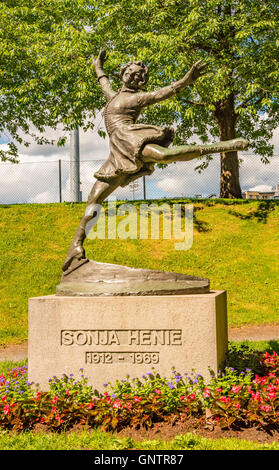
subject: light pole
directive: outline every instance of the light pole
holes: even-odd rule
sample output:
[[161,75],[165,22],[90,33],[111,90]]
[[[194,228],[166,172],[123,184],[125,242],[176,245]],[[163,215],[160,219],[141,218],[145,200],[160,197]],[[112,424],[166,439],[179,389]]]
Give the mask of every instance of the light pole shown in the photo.
[[79,146],[79,129],[77,128],[70,131],[70,196],[71,202],[77,202],[81,201],[80,180],[80,169]]

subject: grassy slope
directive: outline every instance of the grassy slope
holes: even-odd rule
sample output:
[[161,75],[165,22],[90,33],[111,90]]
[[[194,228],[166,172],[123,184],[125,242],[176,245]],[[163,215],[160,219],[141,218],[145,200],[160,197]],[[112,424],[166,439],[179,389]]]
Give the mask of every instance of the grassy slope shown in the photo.
[[[247,324],[279,323],[278,301],[279,297],[278,275],[279,271],[278,257],[279,247],[279,203],[259,202],[217,201],[200,201],[195,203],[195,217],[194,244],[190,251],[176,251],[172,240],[86,240],[87,256],[94,260],[122,264],[137,267],[175,271],[210,278],[212,289],[226,289],[228,294],[228,317],[230,326],[239,326]],[[61,266],[75,230],[84,211],[85,204],[47,204],[43,205],[28,205],[0,206],[0,344],[18,342],[27,339],[27,314],[29,297],[53,294],[60,278]]]

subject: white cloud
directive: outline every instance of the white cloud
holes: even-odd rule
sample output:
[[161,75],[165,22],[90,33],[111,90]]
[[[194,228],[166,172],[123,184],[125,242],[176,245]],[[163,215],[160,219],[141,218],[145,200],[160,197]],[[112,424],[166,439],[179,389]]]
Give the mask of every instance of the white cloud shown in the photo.
[[271,192],[272,190],[272,186],[264,185],[260,185],[256,186],[248,189],[251,191],[266,192]]
[[57,202],[57,200],[54,195],[53,192],[49,191],[44,191],[46,192],[38,193],[36,196],[32,197],[29,198],[28,203],[48,203]]

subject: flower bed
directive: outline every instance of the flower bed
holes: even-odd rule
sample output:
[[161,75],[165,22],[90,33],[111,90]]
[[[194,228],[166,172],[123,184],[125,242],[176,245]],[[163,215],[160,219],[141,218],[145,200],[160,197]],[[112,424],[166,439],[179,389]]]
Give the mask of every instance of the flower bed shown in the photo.
[[245,428],[254,426],[267,430],[278,429],[279,419],[279,355],[275,352],[269,353],[251,352],[248,347],[243,346],[239,348],[230,346],[226,367],[215,376],[212,374],[210,383],[205,384],[203,377],[193,373],[189,375],[180,373],[173,369],[169,378],[163,378],[154,371],[148,372],[140,378],[128,378],[106,386],[106,392],[102,394],[93,394],[92,389],[83,375],[77,380],[73,375],[50,378],[50,392],[40,392],[38,385],[27,381],[27,367],[14,368],[7,373],[0,375],[0,428],[5,429],[21,430],[32,429],[40,422],[49,430],[61,430],[70,429],[76,424],[92,427],[102,427],[107,430],[120,430],[128,426],[135,428],[144,427],[151,427],[156,423],[178,423],[194,417],[202,425],[206,424],[212,426],[216,423],[222,428]]

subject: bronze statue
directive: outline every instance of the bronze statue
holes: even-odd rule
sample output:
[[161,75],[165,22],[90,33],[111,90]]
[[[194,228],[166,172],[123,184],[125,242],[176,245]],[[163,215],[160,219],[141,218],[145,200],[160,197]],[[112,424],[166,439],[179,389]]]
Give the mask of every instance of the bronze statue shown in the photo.
[[181,80],[176,81],[167,86],[152,92],[145,92],[141,90],[148,82],[148,68],[140,61],[129,63],[121,68],[120,72],[123,84],[119,91],[115,92],[112,88],[108,78],[103,69],[106,58],[106,52],[101,50],[97,59],[92,58],[99,83],[108,102],[105,108],[104,115],[106,129],[110,139],[110,154],[107,160],[94,175],[97,180],[93,186],[88,198],[88,205],[72,242],[62,269],[65,275],[88,261],[85,255],[83,243],[86,237],[85,230],[87,223],[96,215],[96,205],[101,203],[119,186],[125,186],[134,180],[144,175],[150,175],[154,170],[155,163],[168,163],[180,161],[189,161],[202,155],[244,149],[249,145],[245,139],[238,139],[207,145],[186,145],[169,147],[174,137],[174,129],[144,124],[136,124],[137,118],[143,108],[171,97],[193,83],[206,72],[206,66],[200,61],[196,62]]

